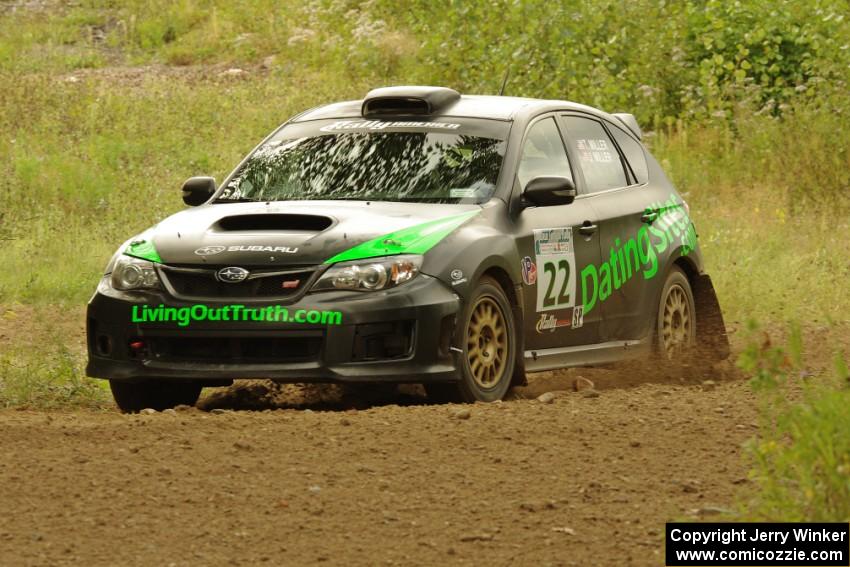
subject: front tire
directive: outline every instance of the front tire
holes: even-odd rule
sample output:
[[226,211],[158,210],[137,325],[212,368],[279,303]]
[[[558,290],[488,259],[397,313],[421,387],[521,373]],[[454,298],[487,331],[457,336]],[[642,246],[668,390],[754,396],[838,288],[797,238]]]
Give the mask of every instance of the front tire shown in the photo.
[[494,279],[485,276],[480,280],[460,318],[456,332],[462,353],[461,370],[461,381],[450,384],[426,384],[426,390],[430,398],[443,402],[447,401],[464,403],[483,402],[494,402],[503,398],[510,386],[515,366],[517,343],[513,312],[503,289]]
[[159,411],[181,405],[194,406],[200,395],[203,386],[190,382],[179,382],[159,380],[148,380],[141,382],[129,382],[110,380],[110,387],[116,404],[123,413],[135,413],[143,409],[149,408]]

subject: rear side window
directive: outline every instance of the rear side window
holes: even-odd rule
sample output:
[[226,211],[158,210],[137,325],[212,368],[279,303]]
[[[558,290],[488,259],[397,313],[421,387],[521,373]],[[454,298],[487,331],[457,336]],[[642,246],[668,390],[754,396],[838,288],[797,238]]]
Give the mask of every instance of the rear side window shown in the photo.
[[600,122],[586,118],[568,115],[563,117],[565,122],[572,149],[578,157],[580,166],[583,172],[588,192],[592,193],[622,187],[628,185],[626,175],[618,151]]
[[519,181],[523,189],[530,180],[539,176],[559,176],[573,179],[566,151],[554,119],[550,117],[533,124],[527,135],[523,148],[517,175]]
[[610,125],[609,129],[622,152],[635,177],[638,184],[642,184],[648,182],[648,168],[644,150],[641,144],[620,128],[614,125]]

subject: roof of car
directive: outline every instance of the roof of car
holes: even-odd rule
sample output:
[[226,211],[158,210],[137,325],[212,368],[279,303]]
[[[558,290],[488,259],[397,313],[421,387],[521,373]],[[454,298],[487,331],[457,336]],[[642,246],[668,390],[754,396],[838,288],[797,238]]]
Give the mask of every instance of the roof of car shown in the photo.
[[[576,110],[588,112],[603,116],[607,114],[595,108],[568,101],[550,100],[503,96],[471,95],[462,95],[456,102],[431,115],[437,117],[456,117],[483,118],[508,121],[513,119],[520,111],[539,108],[540,111],[553,110]],[[363,99],[340,102],[314,108],[303,113],[294,118],[295,122],[323,119],[362,117]]]

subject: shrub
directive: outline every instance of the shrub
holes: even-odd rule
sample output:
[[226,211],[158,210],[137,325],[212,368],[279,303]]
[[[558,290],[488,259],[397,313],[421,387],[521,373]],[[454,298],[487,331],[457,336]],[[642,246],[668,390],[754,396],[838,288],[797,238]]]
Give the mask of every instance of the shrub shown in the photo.
[[757,491],[749,502],[745,514],[754,518],[772,521],[850,521],[850,436],[846,435],[850,427],[850,373],[842,357],[837,355],[832,372],[822,379],[808,378],[812,383],[801,383],[799,368],[801,347],[799,331],[793,331],[788,350],[771,346],[769,340],[751,344],[741,355],[741,367],[753,375],[753,385],[762,395],[762,420],[759,437],[750,444],[749,452],[754,462],[752,476]]

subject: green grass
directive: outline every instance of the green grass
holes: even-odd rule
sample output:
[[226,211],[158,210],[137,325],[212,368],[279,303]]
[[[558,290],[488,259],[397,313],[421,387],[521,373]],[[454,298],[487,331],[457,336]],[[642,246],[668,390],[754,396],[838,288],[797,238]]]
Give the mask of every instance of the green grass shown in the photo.
[[86,377],[84,371],[83,341],[75,340],[83,335],[79,324],[82,320],[82,310],[78,308],[64,308],[52,305],[37,307],[20,304],[0,305],[0,407],[37,408],[69,408],[78,407],[95,408],[110,407],[107,383]]
[[40,346],[38,356],[34,354],[29,346],[19,347],[0,353],[0,408],[7,407],[50,409],[59,409],[80,407],[87,408],[103,408],[111,406],[111,400],[106,382],[94,380],[84,375],[84,357],[71,351],[61,343],[57,347],[46,352],[44,346]]

